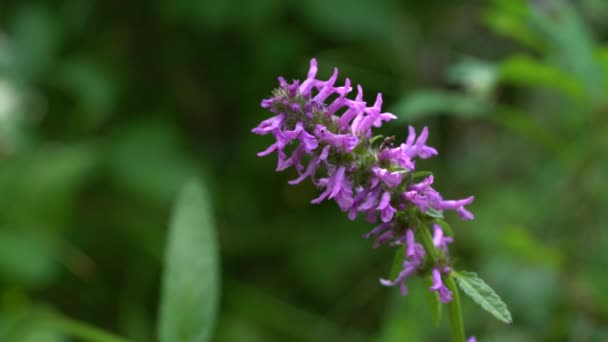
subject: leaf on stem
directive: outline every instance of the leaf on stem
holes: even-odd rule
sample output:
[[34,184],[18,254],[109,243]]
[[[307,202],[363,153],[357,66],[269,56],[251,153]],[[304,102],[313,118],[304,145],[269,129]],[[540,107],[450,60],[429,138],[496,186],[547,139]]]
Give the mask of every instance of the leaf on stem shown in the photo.
[[496,318],[501,321],[508,324],[512,324],[512,317],[506,305],[491,287],[486,284],[476,273],[463,271],[453,272],[452,273],[461,290],[471,298],[484,309],[490,313]]

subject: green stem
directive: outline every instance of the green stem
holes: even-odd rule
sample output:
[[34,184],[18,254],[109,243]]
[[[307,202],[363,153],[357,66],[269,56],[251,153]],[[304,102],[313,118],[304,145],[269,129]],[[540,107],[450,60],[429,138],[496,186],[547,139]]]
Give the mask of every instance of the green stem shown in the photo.
[[460,301],[459,290],[454,280],[454,279],[450,273],[444,280],[446,287],[452,292],[453,296],[452,301],[448,304],[448,308],[450,319],[450,323],[453,336],[455,341],[465,342],[465,337],[464,326]]
[[[453,298],[451,302],[447,304],[450,318],[450,323],[453,339],[456,342],[465,342],[464,323],[463,325],[462,312],[460,302],[459,293],[453,278],[452,278],[451,274],[444,278],[445,284],[453,294]],[[429,230],[422,224],[417,231],[417,235],[425,250],[427,257],[431,264],[436,265],[439,257],[438,252],[433,243]]]
[[129,342],[129,340],[119,336],[114,335],[94,326],[70,318],[54,312],[44,312],[42,314],[43,322],[47,324],[52,328],[71,336],[85,341],[96,342]]

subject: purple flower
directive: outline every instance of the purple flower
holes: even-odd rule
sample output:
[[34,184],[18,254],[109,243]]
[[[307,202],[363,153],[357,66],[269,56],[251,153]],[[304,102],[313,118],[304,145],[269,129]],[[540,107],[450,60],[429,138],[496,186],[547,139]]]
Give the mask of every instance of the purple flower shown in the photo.
[[316,80],[315,78],[318,70],[317,64],[317,60],[313,58],[310,62],[310,68],[306,79],[299,87],[299,93],[303,95],[304,96],[309,96],[312,89],[313,85]]
[[325,187],[325,191],[318,197],[310,202],[316,204],[321,203],[325,198],[331,199],[336,198],[339,194],[340,202],[344,202],[339,206],[348,209],[352,203],[352,184],[345,179],[345,167],[341,166],[328,178],[323,178],[318,181],[318,186]]
[[406,252],[405,256],[410,259],[413,263],[420,265],[421,261],[425,254],[424,249],[421,245],[415,242],[414,232],[411,228],[406,231]]
[[440,300],[444,303],[449,303],[452,299],[452,292],[442,283],[441,273],[438,268],[434,268],[432,272],[432,276],[433,282],[432,286],[429,289],[432,291],[436,291],[439,295]]
[[475,336],[471,336],[468,340],[467,338],[467,342],[477,342],[476,338]]
[[391,206],[390,203],[391,198],[391,194],[389,191],[385,191],[387,192],[384,192],[378,205],[376,209],[380,211],[380,214],[382,222],[389,222],[393,217],[396,211],[396,209]]
[[445,253],[448,253],[448,244],[453,242],[453,238],[448,236],[444,236],[444,234],[443,230],[440,225],[435,223],[433,226],[434,231],[433,238],[433,243],[435,247],[441,250]]
[[306,152],[310,154],[312,151],[318,147],[318,142],[315,136],[305,131],[303,122],[298,122],[296,125],[294,130],[289,131],[284,131],[284,136],[288,137],[290,141],[298,138],[303,145],[305,146]]
[[380,283],[384,286],[392,286],[399,285],[401,290],[401,295],[406,295],[408,291],[407,287],[405,283],[408,277],[417,272],[420,265],[425,254],[424,249],[421,245],[415,242],[414,237],[414,232],[410,228],[406,232],[406,252],[404,256],[403,269],[393,281],[387,279],[381,278]]
[[346,84],[342,87],[336,88],[335,91],[340,96],[334,100],[328,107],[327,105],[327,113],[328,115],[332,115],[337,112],[337,110],[345,106],[345,96],[352,91],[352,89],[350,85],[350,81],[347,77],[345,83]]
[[409,186],[409,190],[411,190],[419,192],[425,192],[433,184],[434,180],[434,179],[433,175],[426,177],[422,182],[418,183],[412,184]]
[[292,185],[299,183],[308,177],[313,177],[319,165],[322,161],[326,160],[329,152],[329,146],[325,146],[320,156],[314,156],[312,160],[310,161],[308,166],[305,172],[301,174],[298,178],[287,182]]
[[280,114],[278,115],[263,121],[256,128],[252,129],[252,132],[257,134],[260,135],[264,135],[268,134],[275,129],[277,129],[281,127],[285,119],[285,114]]
[[442,201],[437,205],[436,209],[440,209],[444,210],[448,209],[455,210],[462,220],[470,220],[474,219],[474,215],[463,207],[472,203],[474,199],[474,195],[469,197],[464,199],[458,200],[452,200]]
[[358,142],[358,137],[348,134],[335,134],[329,131],[325,126],[318,124],[315,130],[315,135],[320,139],[336,147],[340,148],[344,148],[346,152],[350,152],[357,146]]
[[399,147],[395,148],[390,148],[382,150],[378,154],[378,161],[388,161],[394,163],[398,166],[404,168],[408,170],[415,170],[415,164],[410,157],[403,153],[403,150]]
[[391,172],[386,169],[377,166],[373,166],[371,169],[372,173],[379,179],[385,183],[390,189],[396,187],[402,183],[402,179],[403,177],[402,173],[398,172]]
[[428,137],[428,127],[424,127],[417,139],[416,138],[416,133],[414,127],[410,126],[408,128],[408,137],[405,144],[400,145],[403,153],[411,158],[418,157],[425,159],[429,158],[434,155],[438,154],[435,149],[426,145],[426,141]]
[[373,229],[369,232],[363,235],[363,237],[367,239],[368,238],[372,236],[375,236],[385,231],[392,226],[391,225],[390,223],[383,223]]

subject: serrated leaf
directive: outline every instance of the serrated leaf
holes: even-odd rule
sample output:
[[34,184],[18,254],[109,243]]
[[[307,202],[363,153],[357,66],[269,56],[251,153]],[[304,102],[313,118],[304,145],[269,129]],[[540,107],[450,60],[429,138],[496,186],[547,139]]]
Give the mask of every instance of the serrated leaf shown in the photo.
[[389,279],[393,280],[396,278],[403,268],[403,263],[405,255],[405,245],[398,247],[392,262],[390,273],[389,275],[390,277]]
[[[436,327],[438,327],[440,323],[441,319],[442,311],[442,304],[439,297],[438,293],[435,291],[430,291],[426,290],[428,291],[424,291],[426,295],[427,301],[433,322]],[[427,288],[433,285],[432,276],[428,276],[424,278],[424,282]]]
[[508,324],[512,324],[512,317],[506,305],[491,287],[486,284],[475,272],[458,271],[460,272],[452,272],[461,290],[471,298],[484,309],[490,313],[499,320]]
[[184,185],[176,202],[170,224],[167,243],[159,315],[160,319],[158,332],[161,342],[181,341],[185,342],[210,340],[215,321],[219,294],[218,256],[215,229],[211,213],[209,200],[205,188],[198,182],[192,181]]

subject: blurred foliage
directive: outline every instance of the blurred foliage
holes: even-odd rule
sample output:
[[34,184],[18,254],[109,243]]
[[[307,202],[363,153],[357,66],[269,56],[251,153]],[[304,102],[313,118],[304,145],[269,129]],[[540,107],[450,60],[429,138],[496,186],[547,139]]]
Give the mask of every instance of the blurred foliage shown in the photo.
[[441,157],[424,162],[423,168],[432,169],[446,198],[474,194],[476,221],[464,223],[448,216],[454,228],[456,268],[477,271],[502,297],[513,313],[514,325],[505,328],[465,299],[465,327],[482,341],[608,341],[608,235],[604,231],[608,222],[608,96],[608,2],[601,0],[494,0],[482,2],[428,1],[213,1],[159,0],[145,3],[81,0],[0,2],[0,331],[0,341],[67,341],[62,332],[30,314],[39,310],[58,312],[137,341],[155,341],[162,258],[171,203],[185,179],[204,175],[211,192],[221,255],[222,290],[215,341],[442,341],[448,338],[446,317],[436,330],[423,293],[424,282],[414,283],[407,298],[378,285],[378,278],[390,273],[392,250],[374,249],[359,236],[369,227],[365,222],[351,223],[331,205],[311,206],[312,185],[288,186],[285,181],[294,175],[273,173],[275,161],[255,157],[270,141],[250,135],[250,129],[268,115],[258,105],[276,84],[276,77],[301,78],[311,57],[319,58],[322,74],[328,76],[333,66],[365,88],[367,101],[382,91],[386,105],[400,117],[382,133],[404,139],[407,124],[431,126],[431,144],[439,149]]

